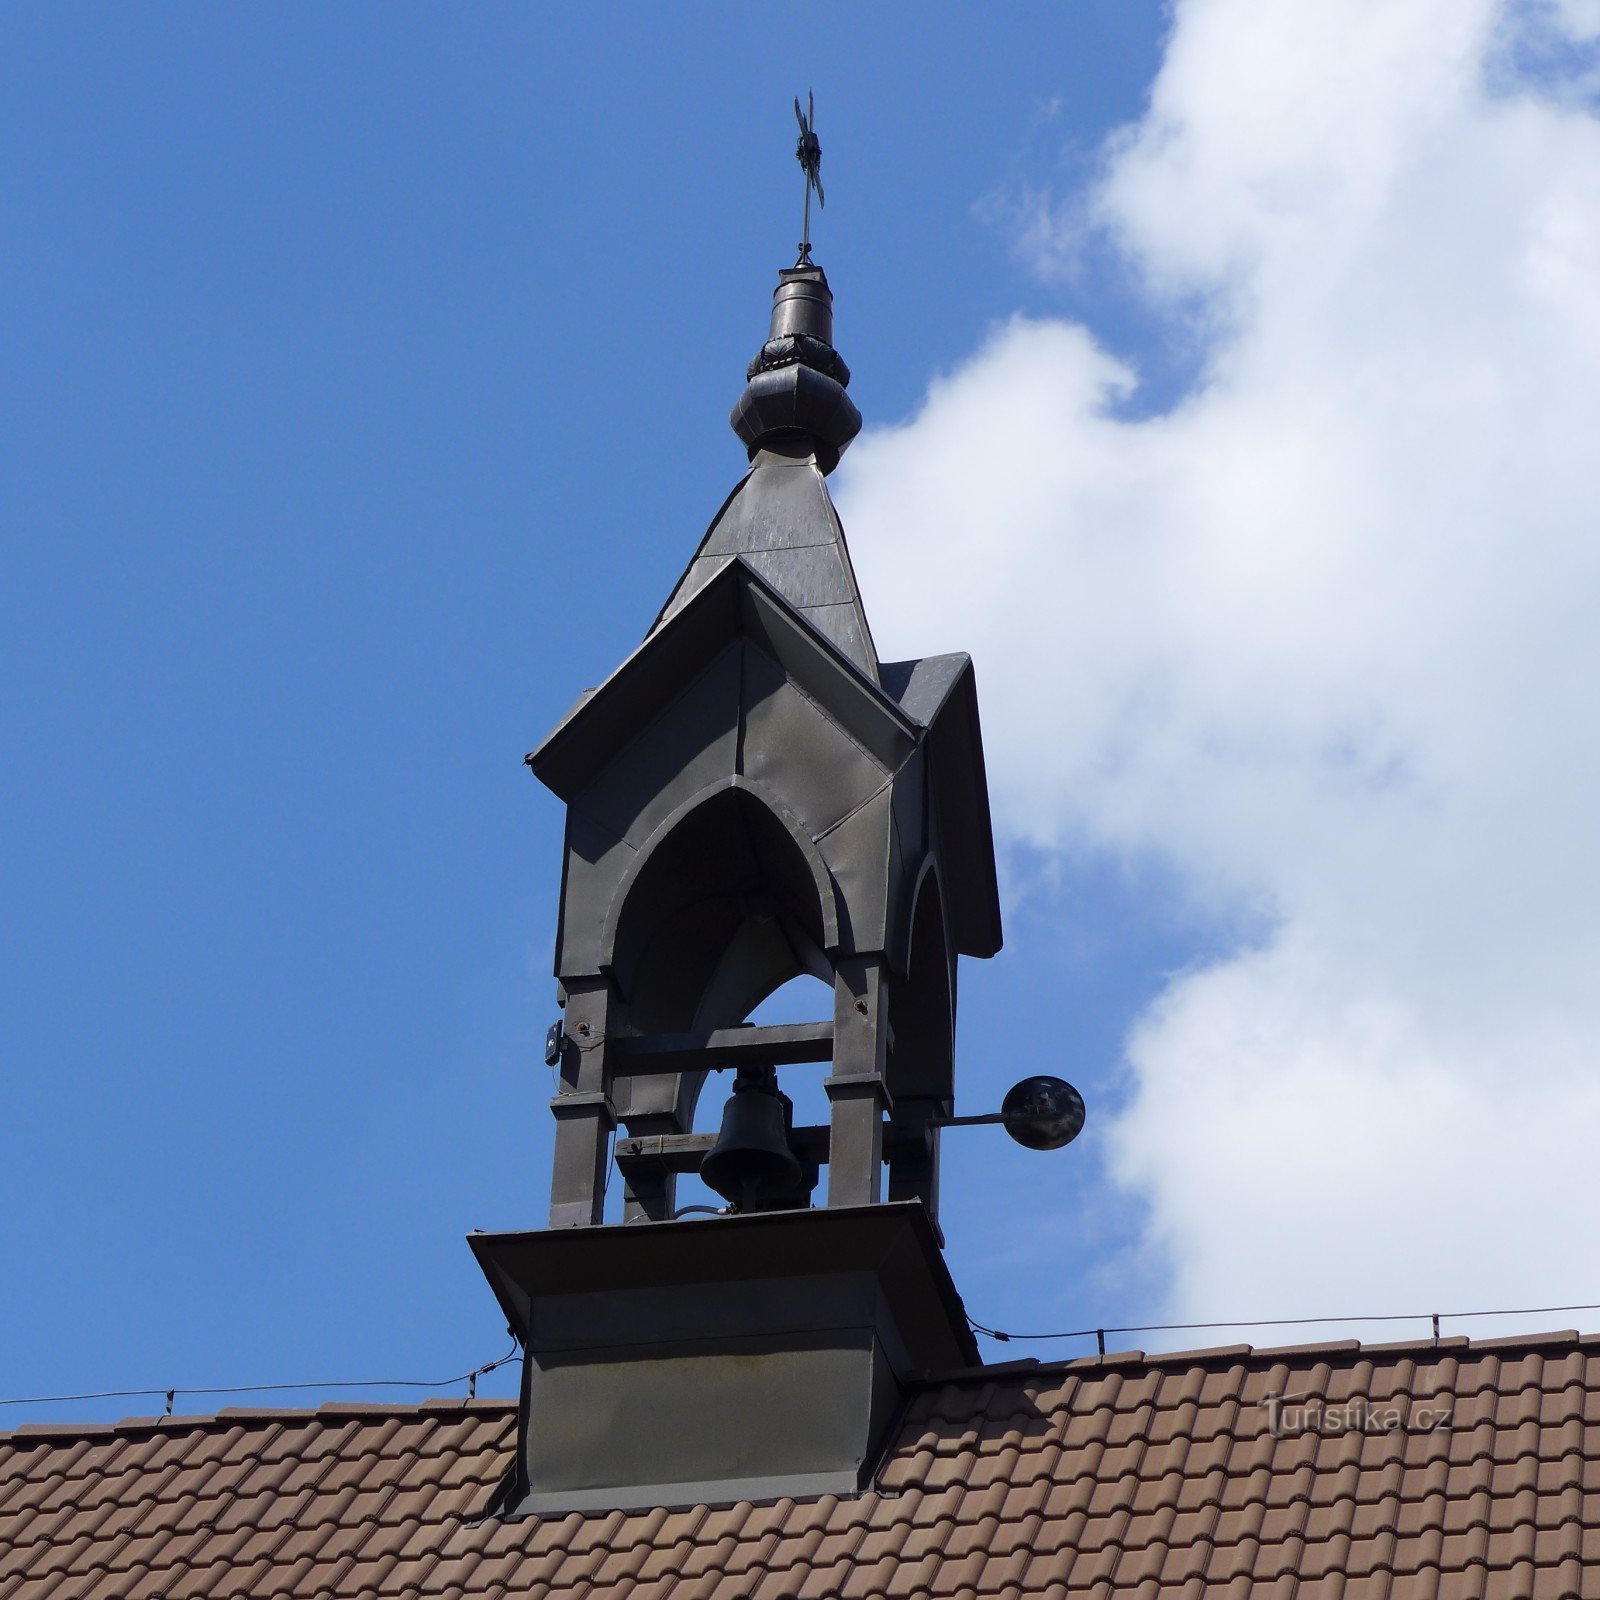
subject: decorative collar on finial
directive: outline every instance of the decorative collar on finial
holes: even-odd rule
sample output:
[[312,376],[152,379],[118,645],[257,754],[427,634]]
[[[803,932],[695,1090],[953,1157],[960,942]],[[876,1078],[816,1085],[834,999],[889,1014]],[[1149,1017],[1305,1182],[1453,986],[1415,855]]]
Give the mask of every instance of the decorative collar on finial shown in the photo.
[[797,96],[793,104],[800,132],[795,154],[804,171],[805,181],[803,236],[800,242],[796,267],[811,267],[810,220],[811,193],[815,190],[819,209],[826,204],[820,175],[821,147],[814,128],[814,95],[808,90],[807,108],[803,113]]

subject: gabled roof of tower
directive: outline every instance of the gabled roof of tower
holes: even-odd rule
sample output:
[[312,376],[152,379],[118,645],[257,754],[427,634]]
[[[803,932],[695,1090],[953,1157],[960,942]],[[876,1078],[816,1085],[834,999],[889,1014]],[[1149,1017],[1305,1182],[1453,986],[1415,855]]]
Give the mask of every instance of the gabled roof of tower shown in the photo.
[[845,730],[891,771],[909,755],[922,729],[888,694],[796,605],[741,554],[712,569],[602,685],[586,694],[526,761],[538,777],[563,799],[569,799],[608,763],[622,745],[639,734],[737,636],[753,637],[780,663],[792,681],[826,709]]
[[752,638],[891,774],[924,740],[952,934],[961,953],[990,957],[1001,945],[999,897],[975,686],[970,659],[962,653],[886,665],[879,661],[841,524],[825,480],[860,427],[860,417],[845,391],[851,374],[833,346],[832,295],[822,270],[808,263],[781,272],[767,340],[748,368],[746,386],[729,419],[750,453],[751,469],[725,501],[642,644],[599,689],[589,691],[527,761],[536,774],[565,801],[598,776],[627,741],[640,735],[737,634]]
[[871,677],[741,553],[715,567],[661,619],[644,641],[601,686],[586,693],[527,760],[535,775],[567,802],[600,774],[625,745],[645,732],[736,637],[749,637],[781,665],[785,674],[891,773],[922,743],[927,745],[929,776],[939,822],[952,938],[961,952],[987,958],[1001,948],[1000,906],[975,681],[970,659],[964,652],[884,665]]

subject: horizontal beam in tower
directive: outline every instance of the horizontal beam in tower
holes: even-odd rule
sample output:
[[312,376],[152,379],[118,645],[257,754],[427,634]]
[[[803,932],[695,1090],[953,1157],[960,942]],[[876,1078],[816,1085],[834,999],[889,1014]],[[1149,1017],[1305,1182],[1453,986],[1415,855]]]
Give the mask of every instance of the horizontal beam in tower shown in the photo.
[[610,1047],[615,1053],[617,1073],[633,1076],[679,1073],[745,1065],[778,1066],[832,1061],[835,1026],[830,1022],[772,1025],[746,1025],[687,1033],[611,1038]]

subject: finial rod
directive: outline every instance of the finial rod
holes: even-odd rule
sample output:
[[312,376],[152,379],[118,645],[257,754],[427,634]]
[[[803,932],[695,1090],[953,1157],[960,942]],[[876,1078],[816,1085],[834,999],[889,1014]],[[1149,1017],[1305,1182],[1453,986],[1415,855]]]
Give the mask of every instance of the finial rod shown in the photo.
[[811,266],[810,221],[811,193],[815,190],[819,207],[825,206],[825,198],[820,177],[821,147],[814,128],[814,95],[808,90],[807,109],[803,113],[797,96],[793,104],[800,132],[795,154],[803,169],[805,180],[803,231],[796,267]]

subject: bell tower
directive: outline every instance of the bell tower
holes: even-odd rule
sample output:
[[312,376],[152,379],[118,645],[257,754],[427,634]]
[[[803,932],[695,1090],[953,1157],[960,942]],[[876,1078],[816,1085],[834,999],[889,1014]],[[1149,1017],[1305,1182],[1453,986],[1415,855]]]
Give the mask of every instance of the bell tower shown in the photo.
[[[584,694],[527,761],[567,810],[555,967],[563,1010],[548,1051],[560,1074],[548,1228],[532,1233],[471,1236],[474,1249],[526,1351],[516,1512],[685,1503],[856,1490],[870,1475],[883,1431],[915,1373],[970,1364],[977,1352],[940,1252],[939,1127],[953,1114],[957,959],[1000,949],[998,898],[973,669],[965,654],[880,662],[826,479],[862,425],[833,336],[833,295],[806,242],[798,265],[779,274],[769,327],[730,418],[750,462],[640,646],[601,686]],[[760,1026],[746,1020],[763,998],[800,973],[831,989],[831,1012],[804,1023]],[[797,1127],[781,1082],[820,1073],[829,1111],[825,1126]],[[728,1202],[720,1215],[678,1215],[677,1179],[693,1171]],[[718,1131],[695,1132],[696,1102],[732,1075]],[[611,1178],[621,1179],[621,1221],[607,1225],[603,1210]]]
[[[861,425],[832,341],[832,297],[822,269],[810,265],[781,272],[769,328],[731,417],[752,467],[724,505],[638,652],[572,710],[528,762],[569,808],[556,970],[564,1000],[551,1227],[598,1225],[613,1128],[627,1222],[672,1218],[676,1174],[699,1168],[711,1152],[689,1132],[708,1072],[735,1068],[739,1129],[767,1126],[777,1102],[776,1068],[826,1070],[829,1127],[791,1132],[786,1142],[804,1171],[723,1191],[737,1212],[789,1206],[823,1166],[829,1207],[914,1198],[937,1220],[938,1118],[951,1114],[957,954],[991,956],[1001,937],[972,667],[964,654],[880,664],[825,478]],[[743,1020],[767,993],[804,972],[832,987],[833,1013],[808,1025],[753,1027]],[[710,1182],[738,1164],[725,1146],[704,1169]]]

